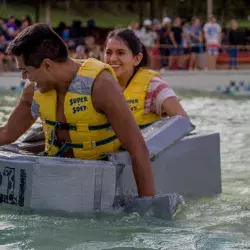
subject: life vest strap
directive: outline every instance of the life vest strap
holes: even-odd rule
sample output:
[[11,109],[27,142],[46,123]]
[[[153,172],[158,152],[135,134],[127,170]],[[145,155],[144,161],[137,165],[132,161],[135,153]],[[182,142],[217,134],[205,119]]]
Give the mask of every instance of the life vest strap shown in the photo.
[[80,143],[73,143],[65,142],[61,141],[56,138],[53,139],[55,140],[49,140],[49,144],[58,147],[59,149],[55,155],[56,156],[63,157],[64,153],[69,149],[86,149],[86,150],[94,148],[111,142],[118,138],[115,135],[102,140],[96,141],[91,141]]
[[53,126],[55,130],[65,130],[69,131],[72,130],[76,130],[77,128],[76,129],[76,125],[73,124],[60,122],[48,120],[47,119],[45,120],[46,124]]
[[45,120],[46,124],[47,124],[54,127],[55,130],[64,130],[71,131],[73,130],[81,132],[82,131],[86,131],[85,127],[87,127],[87,130],[91,131],[95,130],[99,130],[106,129],[110,128],[111,126],[108,122],[107,124],[95,125],[87,126],[84,124],[76,124],[66,123],[55,121],[47,120],[47,119]]
[[154,123],[149,123],[147,124],[139,125],[139,128],[142,129],[143,129],[153,124]]

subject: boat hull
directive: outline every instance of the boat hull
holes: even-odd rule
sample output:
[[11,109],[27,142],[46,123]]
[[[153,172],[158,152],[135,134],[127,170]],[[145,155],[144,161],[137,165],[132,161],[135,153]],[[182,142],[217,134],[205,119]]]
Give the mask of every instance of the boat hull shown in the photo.
[[[4,205],[41,211],[60,211],[70,213],[83,213],[99,211],[106,212],[112,211],[115,204],[117,208],[117,197],[128,198],[134,197],[135,201],[128,203],[133,205],[136,201],[139,211],[144,211],[142,204],[146,207],[151,204],[159,214],[166,210],[168,215],[172,215],[181,196],[175,195],[173,200],[173,193],[188,195],[213,195],[221,192],[220,158],[220,145],[219,134],[213,133],[187,135],[195,128],[186,117],[177,116],[168,119],[164,119],[152,125],[143,131],[143,134],[151,156],[151,164],[154,174],[156,189],[159,197],[151,202],[137,198],[137,191],[133,175],[131,163],[128,153],[124,151],[111,154],[108,161],[89,161],[65,158],[45,157],[34,155],[23,155],[11,152],[0,151],[0,203]],[[159,213],[159,207],[167,208]],[[126,211],[135,211],[127,206]],[[165,202],[161,207],[160,202]]]

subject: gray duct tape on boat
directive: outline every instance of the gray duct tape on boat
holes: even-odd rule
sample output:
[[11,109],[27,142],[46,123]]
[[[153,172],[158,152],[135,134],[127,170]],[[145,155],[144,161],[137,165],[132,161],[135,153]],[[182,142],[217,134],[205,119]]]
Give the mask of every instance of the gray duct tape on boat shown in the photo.
[[[221,193],[221,178],[220,155],[220,137],[218,133],[205,133],[189,134],[194,128],[187,118],[179,116],[165,119],[147,128],[146,133],[143,131],[152,158],[151,165],[154,176],[156,190],[157,194],[163,194],[175,192],[183,195],[202,196],[212,195]],[[127,152],[118,152],[109,156],[111,161],[119,162],[126,167],[118,169],[117,189],[116,196],[137,196],[137,187],[133,175],[133,171],[130,158]]]
[[17,207],[28,208],[43,211],[62,211],[72,213],[79,213],[99,211],[107,211],[111,210],[114,201],[116,185],[116,166],[110,162],[104,161],[84,161],[71,159],[21,155],[13,153],[0,151],[0,203]]
[[[81,212],[106,211],[110,210],[114,201],[116,182],[116,166],[109,162],[99,161],[85,161],[61,158],[47,158],[39,157],[38,161],[34,169],[34,177],[35,189],[33,186],[33,197],[31,206],[37,209],[41,208],[46,202],[46,209],[61,210],[78,213]],[[47,196],[49,192],[51,196]]]
[[[157,194],[163,194],[163,197],[147,198],[136,198],[137,192],[129,157],[126,152],[115,153],[109,157],[109,161],[87,161],[72,159],[22,155],[10,152],[0,151],[0,204],[29,208],[37,210],[48,210],[78,213],[101,211],[105,212],[111,210],[115,200],[115,196],[123,196],[123,210],[128,211],[137,211],[142,214],[152,210],[155,217],[158,212],[163,217],[173,212],[179,198],[171,199],[177,201],[170,204],[166,194],[174,193],[199,195],[221,193],[220,160],[220,144],[219,135],[215,133],[191,135],[184,138],[193,128],[190,122],[187,118],[179,116],[162,120],[143,131],[146,142],[153,157],[152,166],[154,174]],[[164,210],[158,210],[159,206]],[[126,198],[133,196],[135,198]]]
[[[150,153],[151,161],[154,162],[158,158],[165,152],[193,130],[196,128],[190,121],[187,117],[181,116],[173,116],[175,117],[166,118],[161,120],[142,130],[142,133]],[[109,155],[109,160],[117,165],[120,164],[120,166],[117,170],[117,194],[120,195],[121,193],[126,194],[132,194],[123,189],[122,184],[120,186],[120,180],[121,182],[120,176],[121,176],[125,166],[131,166],[131,161],[128,152],[124,151],[122,152],[116,152]],[[133,194],[136,194],[136,190],[134,190]]]
[[177,194],[173,193],[171,194],[157,195],[153,197],[116,197],[114,204],[114,208],[116,209],[123,208],[124,213],[125,212],[135,212],[140,214],[141,215],[149,215],[153,216],[157,218],[168,220],[172,219],[173,215],[177,210],[179,204],[184,205],[184,202],[183,197]]
[[147,128],[142,131],[144,137],[151,156],[151,161],[154,161],[156,158],[161,156],[167,150],[195,129],[195,127],[190,121],[187,117],[181,116],[174,116],[176,117],[166,118],[161,120]]
[[24,157],[16,154],[4,152],[0,152],[0,204],[10,205],[16,207],[28,207],[30,203],[32,189],[31,191],[32,175],[32,171],[35,160],[36,159],[28,156]]
[[[130,158],[127,152],[120,152],[118,153],[114,153],[110,155],[109,159],[115,163],[120,163],[120,168],[117,168],[117,190],[115,202],[115,207],[122,207],[125,212],[136,212],[142,215],[149,214],[162,219],[171,219],[179,204],[182,200],[180,195],[174,193],[157,195],[154,197],[146,197],[142,198],[134,197],[126,197],[126,195],[132,195],[132,192],[124,190],[124,186],[126,186],[119,182],[123,172],[122,163],[124,167],[128,166],[132,169]],[[191,132],[195,128],[187,117],[180,116],[163,119],[152,125],[142,131],[145,140],[151,156],[151,161],[153,162],[162,155],[167,150],[176,143]],[[136,194],[137,190],[135,190],[134,194]],[[124,194],[125,196],[118,196]],[[133,185],[129,186],[133,188]],[[130,179],[128,182],[131,183]]]
[[44,134],[43,127],[39,125],[35,127],[32,127],[24,137],[22,141],[23,143],[28,142],[33,142],[43,140],[45,140],[45,136]]
[[[166,118],[161,120],[142,130],[142,133],[150,153],[151,161],[153,161],[171,147],[173,146],[184,137],[188,135],[192,131],[196,128],[190,121],[187,117],[181,116],[178,115],[170,118]],[[111,153],[109,157],[110,161],[118,162],[127,165],[131,165],[131,161],[128,152],[124,151],[120,152]]]
[[12,153],[0,152],[0,204],[11,206],[17,208],[26,208],[38,211],[47,211],[73,213],[77,214],[96,211],[109,212],[119,207],[119,211],[130,212],[136,212],[142,215],[148,214],[163,219],[171,219],[180,201],[179,195],[158,195],[154,197],[137,198],[137,197],[115,197],[116,183],[116,166],[110,162],[94,161],[83,161],[71,159],[53,158],[30,156],[19,155]]

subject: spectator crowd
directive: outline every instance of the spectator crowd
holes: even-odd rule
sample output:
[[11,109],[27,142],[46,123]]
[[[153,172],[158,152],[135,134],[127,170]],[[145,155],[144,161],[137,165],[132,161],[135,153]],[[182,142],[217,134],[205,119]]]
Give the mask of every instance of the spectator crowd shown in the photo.
[[138,23],[132,22],[129,28],[133,30],[140,39],[143,44],[147,47],[148,51],[152,58],[157,54],[161,59],[161,71],[168,69],[216,69],[217,58],[220,52],[227,52],[229,56],[229,60],[228,69],[238,69],[238,55],[239,49],[243,47],[247,41],[246,31],[239,29],[237,20],[231,20],[231,27],[226,33],[217,22],[215,16],[210,16],[208,21],[203,25],[198,17],[194,16],[189,22],[185,22],[179,17],[175,17],[173,20],[168,17],[163,18],[161,23],[157,18],[152,21],[148,19],[144,20],[142,27],[140,29]]
[[[245,45],[247,41],[247,37],[245,31],[238,28],[238,23],[235,19],[231,20],[231,27],[226,33],[217,22],[215,16],[211,16],[207,22],[203,25],[198,17],[194,16],[189,22],[185,21],[176,16],[173,20],[169,17],[163,18],[162,22],[157,19],[152,20],[146,19],[141,26],[134,21],[127,27],[134,31],[146,48],[151,59],[160,58],[160,63],[161,73],[168,69],[188,69],[192,70],[201,69],[215,69],[219,53],[224,52],[228,53],[229,58],[228,69],[238,69],[238,53],[241,46]],[[55,30],[63,39],[68,46],[70,53],[73,58],[84,59],[93,57],[103,61],[103,42],[109,29],[105,30],[96,27],[94,20],[91,19],[86,22],[86,27],[82,27],[80,21],[74,21],[70,28],[62,21]],[[22,30],[33,23],[29,15],[18,21],[14,16],[10,16],[7,20],[0,18],[0,72],[15,70],[15,63],[12,56],[5,54],[5,49],[8,43]]]
[[[29,16],[24,17],[22,21],[16,20],[14,16],[10,16],[7,20],[4,20],[4,19],[0,17],[0,72],[4,71],[4,70],[8,71],[12,71],[15,69],[15,65],[12,56],[8,55],[5,54],[5,50],[9,42],[14,39],[17,34],[22,30],[27,27],[31,24],[31,20]],[[4,67],[5,65],[6,63],[6,67]]]

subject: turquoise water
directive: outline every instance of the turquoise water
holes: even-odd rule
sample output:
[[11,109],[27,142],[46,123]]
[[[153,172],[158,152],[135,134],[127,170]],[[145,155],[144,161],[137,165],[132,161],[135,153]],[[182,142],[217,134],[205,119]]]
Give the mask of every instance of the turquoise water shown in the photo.
[[[199,131],[213,131],[220,132],[221,138],[222,186],[224,192],[217,197],[193,199],[186,198],[186,204],[176,216],[173,221],[168,222],[150,217],[141,217],[137,214],[123,215],[92,215],[86,218],[75,218],[26,213],[0,208],[0,249],[84,249],[88,250],[103,249],[121,249],[125,250],[132,249],[181,249],[198,249],[202,250],[209,249],[250,249],[250,127],[250,99],[235,99],[196,95],[198,94],[179,94],[182,103]],[[16,102],[18,96],[9,95],[0,97],[0,122],[4,123]]]

